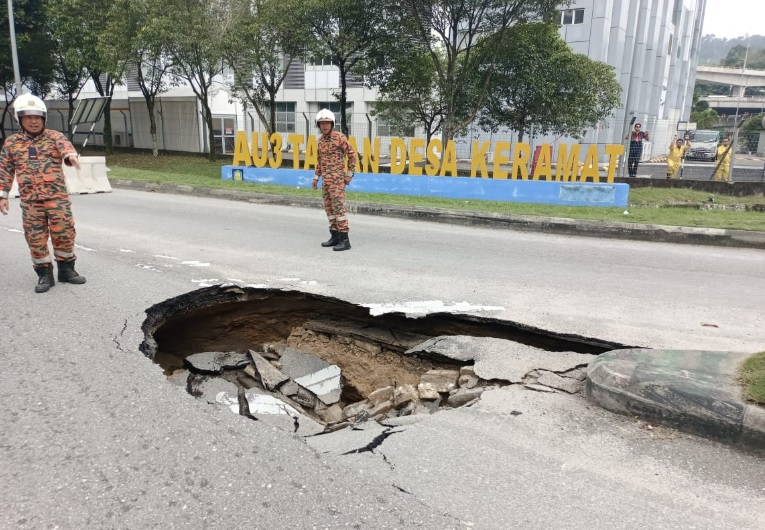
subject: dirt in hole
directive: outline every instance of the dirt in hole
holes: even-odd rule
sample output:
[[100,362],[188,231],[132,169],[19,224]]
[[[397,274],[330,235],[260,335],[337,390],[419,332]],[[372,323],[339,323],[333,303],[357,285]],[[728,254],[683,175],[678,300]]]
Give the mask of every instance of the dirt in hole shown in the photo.
[[447,368],[458,369],[459,365],[435,362],[413,356],[404,356],[399,352],[392,351],[371,342],[364,342],[341,336],[319,333],[300,327],[293,330],[286,342],[287,346],[316,356],[331,364],[336,364],[341,368],[344,380],[343,400],[349,403],[363,399],[375,390],[389,386],[398,386],[404,384],[417,386],[422,375],[430,370]]

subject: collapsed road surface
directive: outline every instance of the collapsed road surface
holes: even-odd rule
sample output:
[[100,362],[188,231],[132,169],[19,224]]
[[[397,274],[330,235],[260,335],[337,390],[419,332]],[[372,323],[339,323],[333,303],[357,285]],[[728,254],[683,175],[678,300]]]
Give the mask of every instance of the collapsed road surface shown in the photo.
[[629,347],[592,338],[566,336],[490,318],[448,314],[433,314],[414,319],[398,313],[370,316],[366,309],[336,299],[294,291],[258,289],[228,285],[199,289],[148,308],[142,350],[160,365],[171,380],[184,387],[192,395],[252,419],[276,421],[289,430],[302,435],[313,435],[350,427],[368,419],[380,420],[429,413],[475,403],[484,391],[518,383],[539,391],[581,392],[585,376],[584,369],[597,353]]

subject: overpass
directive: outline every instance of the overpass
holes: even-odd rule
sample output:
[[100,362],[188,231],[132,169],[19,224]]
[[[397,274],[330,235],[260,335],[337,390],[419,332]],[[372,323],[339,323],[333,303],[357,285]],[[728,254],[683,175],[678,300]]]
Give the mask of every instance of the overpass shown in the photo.
[[761,70],[725,67],[717,66],[698,66],[697,69],[696,79],[703,82],[734,87],[732,96],[735,98],[739,97],[743,98],[746,87],[765,87],[765,70]]

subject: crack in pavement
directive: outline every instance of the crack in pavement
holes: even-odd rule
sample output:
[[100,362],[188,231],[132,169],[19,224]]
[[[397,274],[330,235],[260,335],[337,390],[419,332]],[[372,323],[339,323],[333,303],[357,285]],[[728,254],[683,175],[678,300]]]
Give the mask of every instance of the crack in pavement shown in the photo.
[[363,447],[346,452],[341,454],[343,456],[353,454],[358,454],[366,452],[370,452],[374,453],[374,449],[380,446],[385,440],[387,438],[392,435],[403,431],[394,431],[393,428],[388,428],[380,434],[374,437],[370,443]]

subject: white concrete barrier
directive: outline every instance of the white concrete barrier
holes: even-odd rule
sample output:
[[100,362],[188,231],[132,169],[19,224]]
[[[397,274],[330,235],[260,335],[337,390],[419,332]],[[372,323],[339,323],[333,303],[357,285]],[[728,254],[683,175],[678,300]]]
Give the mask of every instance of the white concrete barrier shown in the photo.
[[[64,166],[64,173],[69,194],[82,194],[112,192],[112,189],[107,177],[107,173],[108,169],[105,164],[105,157],[101,156],[92,156],[84,157],[80,156],[79,160],[81,168],[78,170],[69,166]],[[9,197],[16,199],[19,195],[17,182],[14,180]]]

